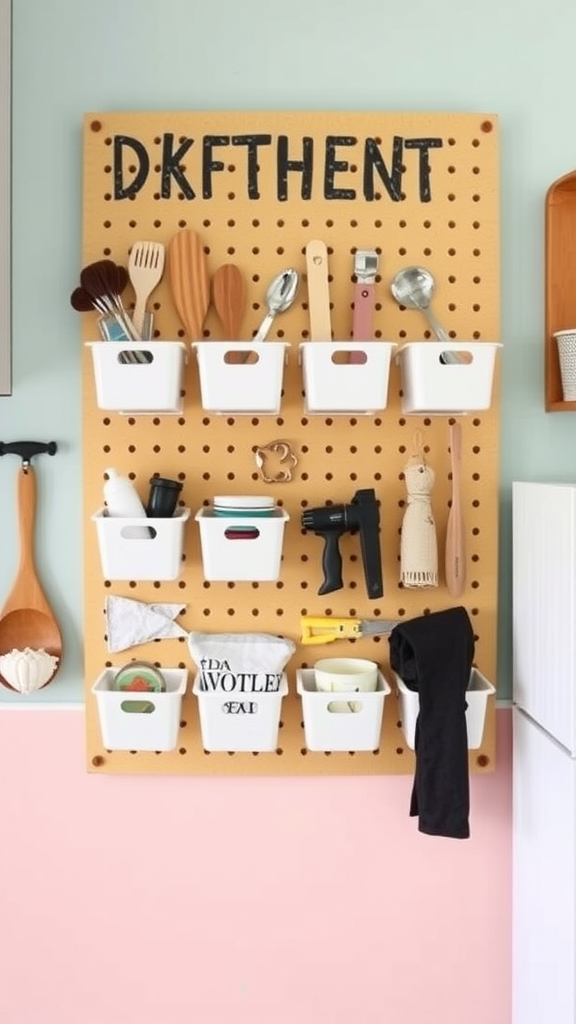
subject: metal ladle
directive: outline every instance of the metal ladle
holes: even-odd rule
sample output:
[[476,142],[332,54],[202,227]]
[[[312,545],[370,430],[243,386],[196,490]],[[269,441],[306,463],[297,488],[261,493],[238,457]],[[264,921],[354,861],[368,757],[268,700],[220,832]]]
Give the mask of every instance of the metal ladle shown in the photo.
[[391,283],[391,291],[393,296],[398,303],[408,308],[419,309],[423,312],[432,331],[441,342],[451,344],[451,340],[448,334],[436,319],[430,307],[430,303],[435,291],[435,280],[432,274],[424,268],[418,267],[408,267],[401,270],[396,274]]
[[287,268],[271,281],[266,293],[266,303],[268,310],[253,340],[256,343],[264,340],[276,315],[288,309],[294,300],[298,289],[299,277],[295,269]]

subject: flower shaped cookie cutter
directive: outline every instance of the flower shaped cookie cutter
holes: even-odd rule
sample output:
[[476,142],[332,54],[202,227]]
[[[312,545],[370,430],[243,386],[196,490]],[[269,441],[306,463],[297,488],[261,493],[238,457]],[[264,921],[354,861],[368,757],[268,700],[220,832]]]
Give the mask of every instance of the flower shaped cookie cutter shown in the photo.
[[[292,479],[292,469],[298,464],[298,460],[289,442],[282,440],[275,440],[265,445],[256,447],[254,452],[256,465],[259,471],[261,479],[266,483],[274,484],[288,482]],[[266,469],[266,464],[270,457],[278,456],[281,468],[272,476]]]

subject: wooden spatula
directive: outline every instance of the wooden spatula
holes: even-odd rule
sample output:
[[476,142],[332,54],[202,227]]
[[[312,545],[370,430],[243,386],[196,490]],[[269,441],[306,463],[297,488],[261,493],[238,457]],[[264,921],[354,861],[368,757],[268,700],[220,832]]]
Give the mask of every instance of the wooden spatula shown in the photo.
[[207,260],[201,240],[194,230],[187,228],[176,233],[169,242],[167,250],[168,273],[172,296],[176,309],[188,336],[192,341],[202,339],[203,327],[210,301],[210,287]]
[[447,522],[445,564],[446,586],[452,597],[460,597],[464,590],[466,582],[466,561],[464,517],[461,505],[460,482],[461,448],[461,427],[459,423],[452,423],[450,427],[449,439],[451,456],[452,490],[451,505]]
[[222,325],[224,340],[236,341],[240,340],[241,326],[245,308],[246,294],[246,286],[244,277],[238,266],[234,264],[226,264],[221,266],[215,271],[212,281],[212,293],[214,306]]
[[[236,341],[240,340],[241,326],[245,308],[246,294],[246,285],[244,277],[239,268],[233,264],[225,264],[216,269],[212,279],[212,298],[214,306],[222,325],[224,340]],[[244,363],[249,357],[249,353],[231,351],[227,355],[227,361],[231,363]]]

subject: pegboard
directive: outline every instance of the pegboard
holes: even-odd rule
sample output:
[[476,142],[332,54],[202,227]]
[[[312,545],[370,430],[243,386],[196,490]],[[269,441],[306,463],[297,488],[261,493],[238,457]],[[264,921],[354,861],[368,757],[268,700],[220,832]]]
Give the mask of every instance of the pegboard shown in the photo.
[[[185,340],[188,351],[181,415],[138,416],[104,412],[97,408],[90,351],[83,345],[84,487],[84,607],[88,769],[97,772],[272,775],[412,773],[413,755],[403,742],[394,693],[386,699],[381,747],[374,753],[307,753],[294,671],[328,655],[374,658],[388,675],[388,639],[375,637],[311,647],[299,646],[301,614],[404,619],[463,603],[468,609],[476,634],[476,665],[488,679],[496,679],[499,377],[497,364],[491,409],[462,417],[462,497],[466,526],[467,586],[461,601],[450,598],[443,578],[444,540],[450,500],[449,416],[403,416],[398,365],[392,359],[387,409],[375,415],[309,415],[304,412],[298,345],[309,337],[304,249],[312,238],[328,244],[333,338],[352,337],[353,255],[357,248],[375,248],[381,257],[376,287],[375,338],[399,343],[431,337],[421,312],[399,309],[389,292],[395,271],[412,263],[429,267],[437,281],[434,312],[454,340],[499,341],[499,207],[497,118],[486,114],[287,112],[88,113],[84,127],[83,265],[105,256],[125,265],[135,240],[168,241],[182,227],[192,227],[202,238],[212,274],[223,263],[236,262],[246,277],[249,294],[240,338],[250,340],[266,312],[265,290],[272,277],[290,265],[302,278],[296,303],[274,321],[268,338],[291,343],[279,415],[232,416],[207,414],[201,407],[197,365],[171,297],[167,274],[151,298],[156,338]],[[166,667],[194,668],[184,640],[161,640],[110,656],[105,641],[104,598],[111,593],[140,600],[187,603],[179,622],[188,630],[281,633],[299,644],[288,668],[290,695],[284,699],[277,753],[204,753],[195,697],[185,695],[179,748],[170,753],[112,752],[103,749],[91,685],[106,665],[118,667],[136,656]],[[182,503],[195,511],[216,494],[271,494],[288,512],[280,580],[274,583],[208,582],[203,577],[199,536],[193,516],[187,527],[181,576],[170,583],[103,580],[92,515],[102,504],[103,475],[108,465],[130,475],[144,498],[153,472],[183,481]],[[376,602],[366,597],[358,539],[346,533],[341,539],[344,588],[320,598],[322,540],[299,527],[303,507],[349,502],[359,487],[374,487],[380,503],[384,597]],[[417,431],[421,431],[427,460],[437,474],[432,499],[438,538],[440,585],[427,591],[399,586],[400,533],[406,497],[403,473]],[[299,458],[290,483],[266,486],[259,477],[253,450],[276,439],[288,440]],[[469,752],[472,771],[491,771],[495,760],[495,701],[490,697],[482,749]],[[223,338],[213,306],[204,323],[204,339]],[[95,313],[82,315],[82,341],[98,339]],[[168,173],[167,153],[183,146],[177,174]],[[311,161],[306,176],[296,166],[305,152]],[[386,173],[376,170],[374,152],[381,153]]]

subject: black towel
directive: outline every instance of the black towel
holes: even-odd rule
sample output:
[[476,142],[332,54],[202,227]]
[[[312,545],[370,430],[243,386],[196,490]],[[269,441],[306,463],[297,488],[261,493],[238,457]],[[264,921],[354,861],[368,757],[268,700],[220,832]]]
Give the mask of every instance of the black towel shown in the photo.
[[391,667],[409,688],[419,693],[419,713],[416,724],[415,751],[416,764],[409,815],[419,817],[418,830],[430,835],[460,838],[469,838],[469,781],[466,718],[466,693],[474,657],[474,634],[467,612],[463,607],[456,607],[409,620],[395,627],[389,637]]

